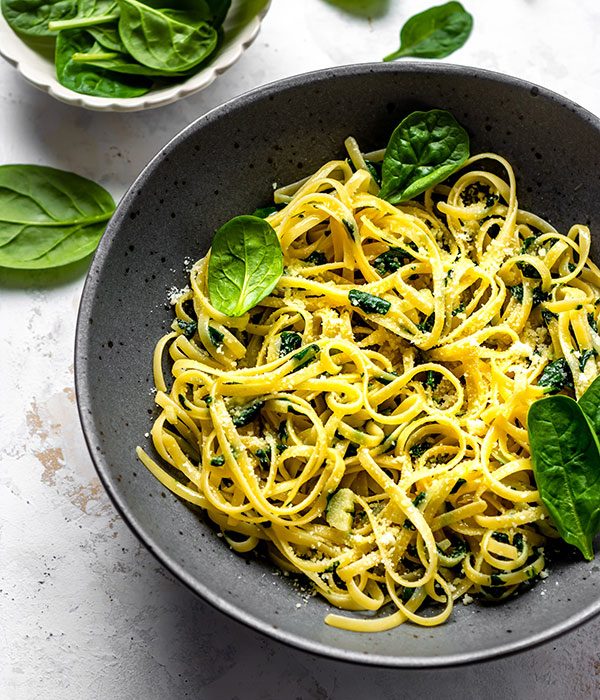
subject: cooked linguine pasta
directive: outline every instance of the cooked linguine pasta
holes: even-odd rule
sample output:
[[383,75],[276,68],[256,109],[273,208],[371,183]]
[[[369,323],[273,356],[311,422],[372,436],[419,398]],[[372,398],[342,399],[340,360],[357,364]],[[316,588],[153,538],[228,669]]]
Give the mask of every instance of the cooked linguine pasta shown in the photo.
[[[526,420],[528,407],[552,385],[540,380],[550,366],[562,372],[565,390],[579,396],[598,374],[600,271],[589,259],[590,232],[579,224],[564,235],[534,214],[519,209],[513,169],[503,157],[488,153],[472,156],[458,173],[415,200],[394,206],[380,198],[374,174],[382,152],[363,157],[354,139],[347,139],[349,159],[329,162],[308,179],[275,192],[275,201],[284,206],[267,218],[281,241],[285,270],[273,293],[239,319],[222,315],[211,304],[207,289],[208,256],[192,266],[189,289],[176,298],[174,329],[157,343],[154,366],[159,414],[150,434],[161,465],[138,447],[139,458],[176,495],[205,509],[235,551],[248,552],[264,541],[275,564],[285,571],[303,574],[334,607],[362,614],[329,614],[325,622],[342,629],[370,632],[389,629],[407,620],[430,627],[448,619],[455,601],[478,595],[490,599],[504,599],[545,570],[545,539],[557,536],[537,492],[531,465]],[[172,359],[172,377],[163,378],[162,357],[167,351]]]

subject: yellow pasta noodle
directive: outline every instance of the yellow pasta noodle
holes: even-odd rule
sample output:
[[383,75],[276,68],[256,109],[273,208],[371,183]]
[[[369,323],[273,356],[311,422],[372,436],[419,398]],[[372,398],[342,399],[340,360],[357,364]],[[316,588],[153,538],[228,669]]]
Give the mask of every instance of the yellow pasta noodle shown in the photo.
[[[181,498],[204,508],[234,550],[247,553],[262,542],[279,568],[306,576],[316,591],[338,608],[359,613],[327,615],[326,623],[343,629],[370,632],[389,629],[405,621],[430,626],[446,621],[456,600],[475,595],[496,599],[505,598],[545,569],[544,543],[557,534],[538,495],[531,465],[526,422],[528,407],[548,389],[541,377],[559,359],[568,392],[578,398],[598,374],[600,271],[589,259],[590,232],[580,224],[561,234],[538,216],[519,209],[514,173],[506,159],[490,153],[476,155],[448,180],[397,206],[380,199],[371,161],[381,159],[382,153],[363,155],[353,139],[347,140],[349,159],[326,163],[311,177],[274,193],[280,209],[267,217],[283,248],[284,272],[273,292],[243,317],[229,318],[212,307],[207,290],[208,256],[192,266],[189,289],[177,297],[172,331],[158,343],[154,363],[159,414],[151,434],[158,461],[138,447],[138,456],[163,484]],[[172,376],[162,377],[162,356],[169,352]]]

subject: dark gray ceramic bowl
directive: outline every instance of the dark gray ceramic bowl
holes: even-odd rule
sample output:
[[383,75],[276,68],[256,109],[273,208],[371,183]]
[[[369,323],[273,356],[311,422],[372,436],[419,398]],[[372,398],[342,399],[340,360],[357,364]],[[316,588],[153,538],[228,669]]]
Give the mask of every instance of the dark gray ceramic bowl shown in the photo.
[[[198,119],[175,138],[150,163],[123,198],[97,249],[84,290],[77,328],[76,361],[77,394],[82,425],[98,473],[121,515],[141,540],[173,574],[217,608],[256,629],[305,650],[342,660],[386,666],[409,667],[443,666],[484,659],[528,648],[580,624],[600,610],[597,565],[581,561],[555,563],[550,577],[525,594],[499,606],[457,605],[449,621],[438,629],[407,625],[379,634],[357,634],[328,627],[322,620],[331,607],[319,598],[304,599],[288,578],[278,576],[268,562],[244,558],[231,551],[202,518],[165,490],[134,457],[136,444],[146,445],[153,412],[151,357],[156,340],[167,330],[173,318],[165,299],[168,288],[187,284],[183,261],[204,256],[215,230],[230,218],[270,202],[273,182],[288,183],[310,173],[326,160],[343,155],[344,137],[354,135],[365,150],[383,147],[400,119],[414,109],[449,109],[471,134],[473,152],[491,149],[506,156],[516,168],[521,205],[551,220],[560,229],[577,222],[590,222],[593,230],[600,231],[600,123],[594,116],[557,94],[510,77],[453,65],[404,63],[349,66],[293,77],[241,96]],[[595,238],[594,258],[600,260],[599,243]]]

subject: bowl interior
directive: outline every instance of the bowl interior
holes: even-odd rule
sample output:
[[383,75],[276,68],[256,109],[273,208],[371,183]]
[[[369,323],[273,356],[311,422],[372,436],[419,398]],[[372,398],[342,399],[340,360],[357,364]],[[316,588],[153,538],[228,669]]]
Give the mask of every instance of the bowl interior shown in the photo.
[[[555,563],[548,579],[503,605],[458,605],[446,625],[432,629],[406,624],[392,631],[370,635],[338,631],[323,623],[329,604],[296,588],[269,563],[235,554],[202,518],[166,490],[136,461],[135,446],[150,444],[146,436],[153,417],[151,359],[155,342],[169,328],[173,315],[166,301],[168,289],[187,285],[184,261],[192,261],[205,254],[215,230],[230,218],[271,202],[273,183],[288,183],[312,172],[325,161],[343,155],[343,140],[353,134],[365,150],[381,148],[401,118],[414,109],[444,108],[452,112],[470,133],[473,152],[492,150],[505,156],[515,166],[520,204],[542,216],[564,231],[579,221],[600,230],[600,199],[597,194],[600,166],[600,130],[596,118],[561,97],[512,78],[465,68],[423,64],[367,65],[334,69],[289,79],[242,96],[199,119],[166,146],[139,177],[118,207],[93,261],[81,304],[76,353],[76,374],[80,412],[88,444],[104,484],[131,527],[168,568],[211,603],[246,623],[302,648],[341,659],[396,666],[444,665],[480,659],[527,647],[573,626],[599,610],[599,594],[594,582],[595,564],[582,561]],[[600,260],[599,239],[594,238],[593,255]]]

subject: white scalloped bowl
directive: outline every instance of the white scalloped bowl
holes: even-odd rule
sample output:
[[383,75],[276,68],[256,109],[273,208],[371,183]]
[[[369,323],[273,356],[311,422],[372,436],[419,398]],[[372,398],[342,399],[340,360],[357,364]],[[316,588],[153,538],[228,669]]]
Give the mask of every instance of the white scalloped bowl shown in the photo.
[[143,96],[132,98],[105,98],[79,94],[63,86],[58,82],[53,61],[48,57],[30,47],[14,33],[0,12],[0,55],[13,65],[27,81],[62,102],[96,111],[126,112],[144,110],[166,105],[186,97],[207,87],[221,74],[234,64],[255,39],[259,31],[262,20],[270,6],[271,0],[265,0],[257,12],[249,14],[247,0],[234,0],[224,25],[224,39],[222,44],[206,67],[186,80],[171,86],[153,90]]

